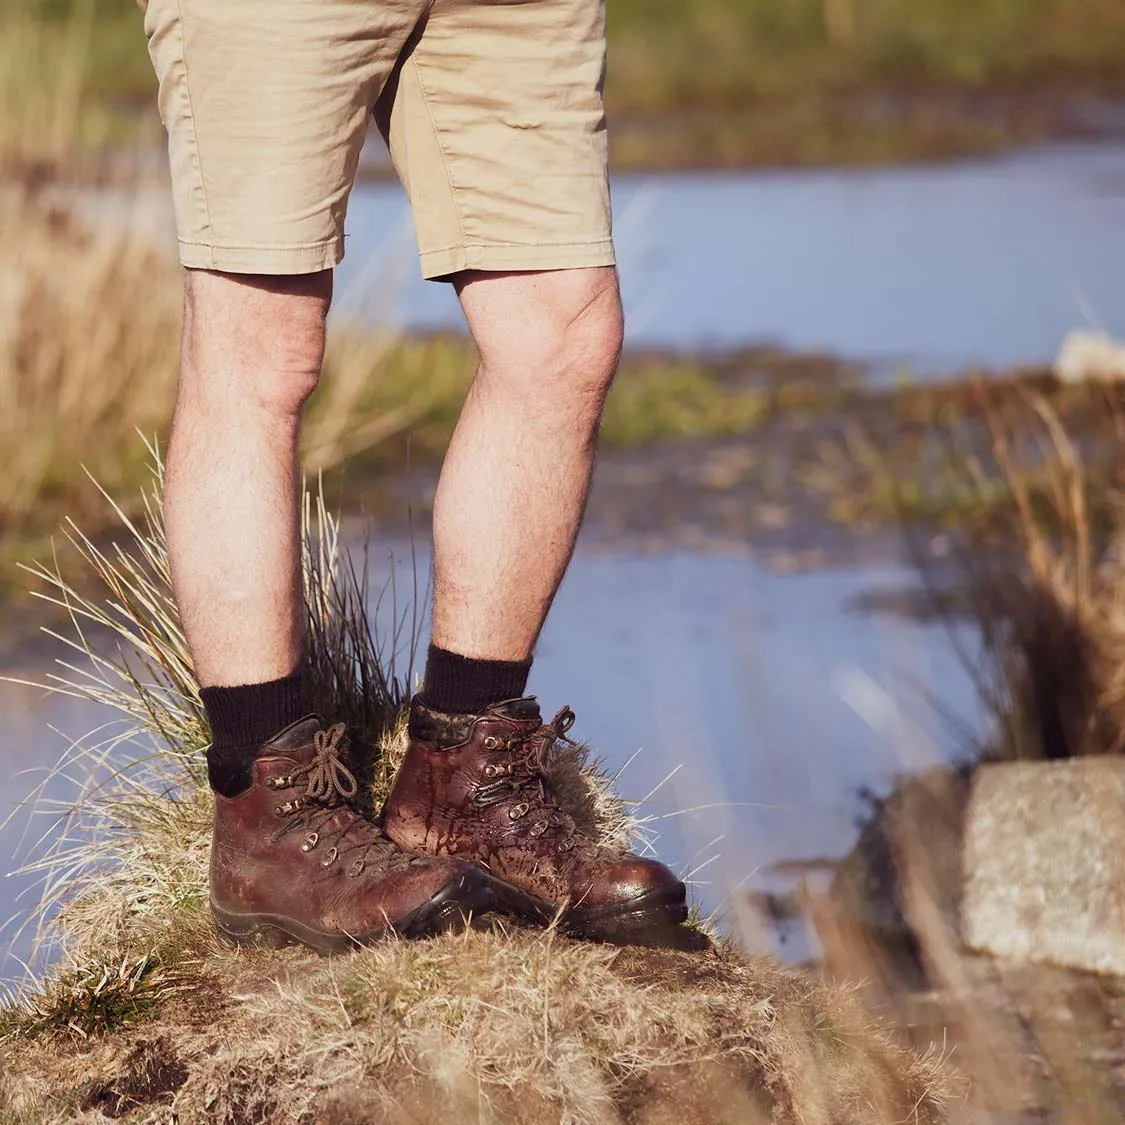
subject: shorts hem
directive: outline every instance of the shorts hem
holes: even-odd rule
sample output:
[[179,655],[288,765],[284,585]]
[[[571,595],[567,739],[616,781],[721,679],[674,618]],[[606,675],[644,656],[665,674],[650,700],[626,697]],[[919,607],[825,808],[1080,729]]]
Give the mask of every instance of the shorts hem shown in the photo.
[[464,271],[527,271],[603,267],[617,264],[612,238],[588,243],[567,243],[540,245],[488,244],[466,244],[439,250],[421,252],[420,259],[422,275],[426,280],[439,280]]
[[180,261],[185,268],[211,270],[222,272],[271,275],[294,275],[320,272],[337,266],[344,258],[344,242],[341,237],[326,242],[295,246],[235,246],[179,240]]

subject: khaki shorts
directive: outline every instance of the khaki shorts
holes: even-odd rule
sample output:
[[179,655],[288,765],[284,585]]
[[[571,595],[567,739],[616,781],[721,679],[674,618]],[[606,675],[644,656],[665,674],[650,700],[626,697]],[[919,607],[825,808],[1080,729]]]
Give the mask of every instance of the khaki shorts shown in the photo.
[[152,0],[142,1],[151,56],[159,79],[159,107],[168,135],[181,261],[186,267],[268,274],[297,274],[332,268],[343,258],[345,211],[370,117],[374,114],[411,202],[424,277],[441,278],[463,270],[535,270],[614,264],[602,93],[605,59],[604,0]]

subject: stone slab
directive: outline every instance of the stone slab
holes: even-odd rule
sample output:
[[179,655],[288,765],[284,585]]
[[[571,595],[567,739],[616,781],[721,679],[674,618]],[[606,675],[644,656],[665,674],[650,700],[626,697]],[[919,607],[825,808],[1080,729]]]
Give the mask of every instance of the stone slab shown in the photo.
[[965,824],[962,937],[973,950],[1027,962],[1045,962],[1085,970],[1125,975],[1125,758],[1092,757],[1061,762],[1006,763],[983,766],[975,772]]

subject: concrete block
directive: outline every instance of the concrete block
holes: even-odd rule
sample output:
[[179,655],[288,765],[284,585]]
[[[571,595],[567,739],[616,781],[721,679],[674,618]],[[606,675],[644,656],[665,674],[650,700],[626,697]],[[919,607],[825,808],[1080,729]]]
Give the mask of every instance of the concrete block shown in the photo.
[[1031,962],[1047,962],[1079,969],[1125,975],[1125,758],[1091,757],[1058,762],[1007,763],[982,766],[975,773],[965,824],[962,935],[967,946],[980,952]]

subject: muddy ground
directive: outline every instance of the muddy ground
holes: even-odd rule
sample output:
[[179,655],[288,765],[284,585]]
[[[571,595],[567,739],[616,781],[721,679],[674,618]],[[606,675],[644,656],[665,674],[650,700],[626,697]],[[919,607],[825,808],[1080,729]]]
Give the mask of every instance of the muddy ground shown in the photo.
[[[1125,391],[1108,384],[1063,385],[1046,367],[1004,372],[974,371],[930,384],[866,371],[859,365],[829,356],[795,355],[762,347],[712,361],[717,379],[761,395],[763,407],[756,426],[737,435],[662,442],[635,449],[602,449],[584,532],[586,545],[611,549],[752,550],[766,566],[785,571],[947,554],[959,533],[999,523],[1012,511],[1013,497],[995,453],[1001,429],[1027,428],[1028,448],[1013,450],[1014,463],[1033,491],[1037,489],[1044,448],[1037,444],[1037,411],[1043,406],[1056,415],[1085,457],[1092,492],[1115,475]],[[427,533],[437,477],[437,466],[421,465],[388,480],[359,461],[345,469],[346,491],[374,520],[375,534]]]

